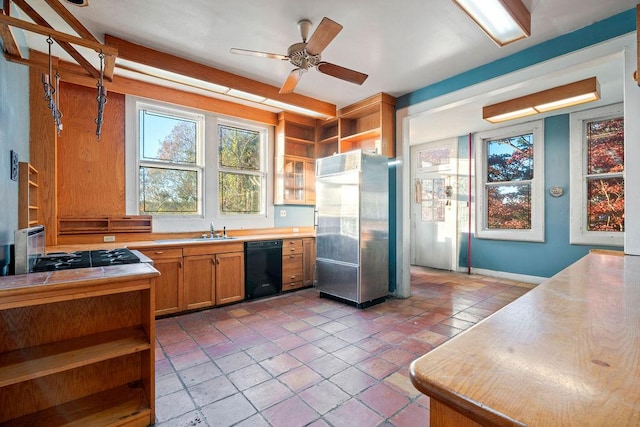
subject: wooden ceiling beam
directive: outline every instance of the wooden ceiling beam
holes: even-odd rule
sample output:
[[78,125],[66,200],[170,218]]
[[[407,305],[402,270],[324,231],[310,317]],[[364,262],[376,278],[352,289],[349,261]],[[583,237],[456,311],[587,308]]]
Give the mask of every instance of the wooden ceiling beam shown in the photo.
[[118,50],[111,46],[103,45],[103,44],[68,34],[49,28],[1,14],[0,17],[0,24],[8,25],[14,27],[20,28],[24,30],[47,36],[50,36],[57,41],[64,41],[91,49],[99,53],[101,51],[106,55],[111,55],[118,56]]
[[83,26],[81,22],[72,14],[57,0],[43,0],[77,33],[81,37],[99,43],[99,41],[87,28]]
[[[56,39],[61,48],[65,51],[92,76],[97,79],[100,75],[99,71],[67,41]],[[52,27],[39,13],[23,0],[14,0],[12,1],[38,25],[48,28],[53,29]]]
[[[0,38],[2,38],[4,48],[5,52],[13,56],[23,57],[11,28],[5,24],[0,24]],[[2,15],[6,15],[10,13],[10,7],[7,8],[7,2],[9,1],[5,0],[4,4],[4,8],[2,11]]]
[[281,102],[307,109],[332,117],[336,116],[336,105],[295,93],[285,94],[279,94],[280,88],[263,83],[228,72],[159,51],[106,34],[104,43],[117,49],[118,56],[123,59],[212,83],[239,90]]

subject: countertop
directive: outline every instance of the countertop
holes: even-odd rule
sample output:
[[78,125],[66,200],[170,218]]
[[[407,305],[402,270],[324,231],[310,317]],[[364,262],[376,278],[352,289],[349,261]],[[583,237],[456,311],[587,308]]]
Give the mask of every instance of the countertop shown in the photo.
[[178,237],[174,238],[168,238],[164,237],[157,240],[125,241],[102,243],[90,243],[58,245],[47,247],[47,253],[56,252],[70,252],[83,250],[104,249],[113,249],[125,247],[132,249],[161,248],[164,247],[179,247],[208,244],[225,244],[237,242],[243,243],[247,241],[254,241],[280,239],[305,238],[314,238],[317,236],[312,232],[301,232],[299,233],[279,233],[269,234],[241,235],[235,236],[231,233],[232,239],[214,239],[182,238]]
[[640,425],[640,257],[591,253],[478,324],[413,362],[411,366],[411,380],[418,390],[457,412],[483,425],[574,425],[579,426]]

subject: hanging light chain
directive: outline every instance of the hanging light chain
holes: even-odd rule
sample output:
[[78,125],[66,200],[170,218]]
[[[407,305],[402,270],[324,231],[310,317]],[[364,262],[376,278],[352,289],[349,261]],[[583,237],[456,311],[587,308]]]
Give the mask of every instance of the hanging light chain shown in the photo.
[[56,69],[55,80],[55,86],[52,82],[53,69],[52,62],[52,51],[53,39],[49,35],[46,40],[48,44],[48,73],[43,73],[42,80],[44,90],[45,98],[48,104],[48,107],[52,113],[58,137],[62,128],[61,117],[62,119],[62,114],[59,109],[59,83],[60,77],[58,72]]

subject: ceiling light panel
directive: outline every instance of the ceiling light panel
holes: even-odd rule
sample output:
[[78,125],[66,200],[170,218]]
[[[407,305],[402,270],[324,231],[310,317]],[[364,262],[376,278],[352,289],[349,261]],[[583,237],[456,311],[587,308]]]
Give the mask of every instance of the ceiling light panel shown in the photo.
[[452,0],[483,29],[482,30],[500,46],[503,46],[529,36],[531,32],[531,17],[529,12],[520,0]]

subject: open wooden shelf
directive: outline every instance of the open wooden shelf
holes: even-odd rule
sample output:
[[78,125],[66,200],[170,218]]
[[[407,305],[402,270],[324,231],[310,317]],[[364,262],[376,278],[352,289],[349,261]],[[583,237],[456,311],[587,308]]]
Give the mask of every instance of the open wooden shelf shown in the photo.
[[48,409],[29,414],[0,424],[0,426],[7,426],[18,427],[75,425],[82,426],[115,426],[130,425],[145,426],[149,424],[151,409],[141,382],[121,386],[79,399]]
[[18,228],[26,228],[39,224],[39,205],[38,192],[39,188],[38,177],[38,172],[31,164],[24,162],[19,162],[19,199]]
[[139,216],[109,217],[60,218],[59,220],[58,229],[60,235],[73,234],[111,233],[146,233],[152,231],[152,217],[147,215]]
[[150,349],[149,339],[145,331],[140,327],[115,330],[33,347],[0,354],[0,388],[13,384],[29,380],[121,356]]

